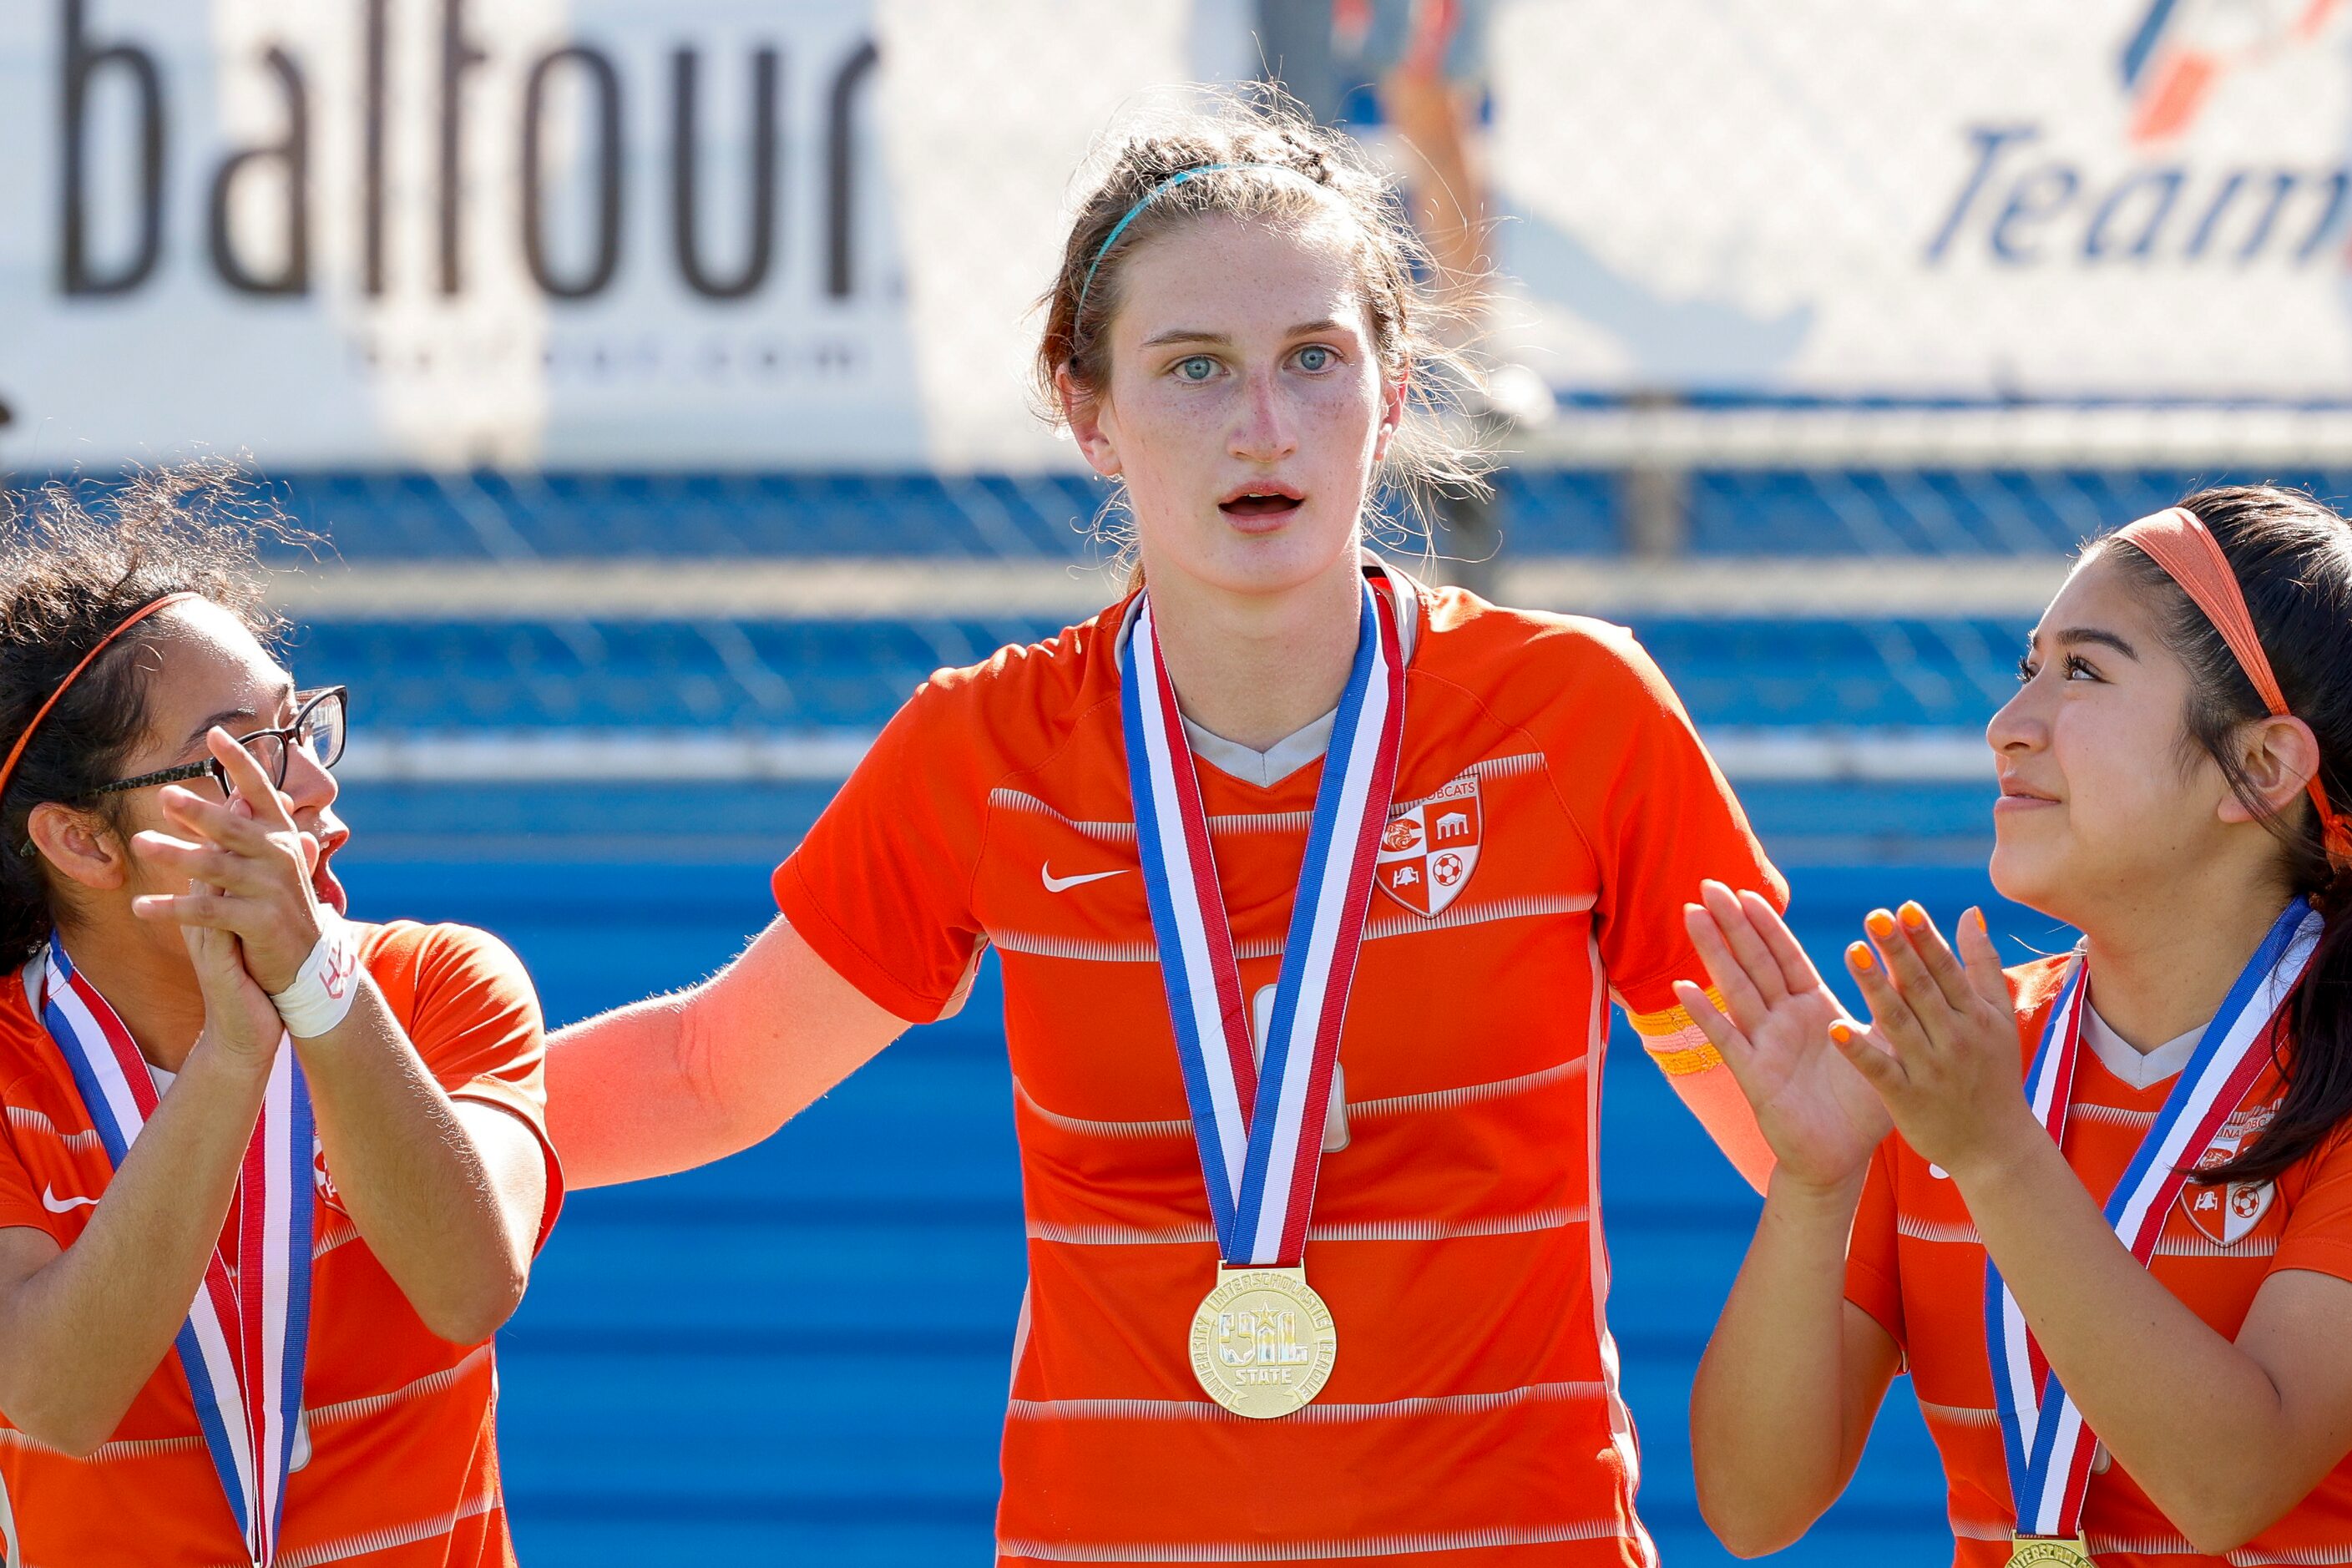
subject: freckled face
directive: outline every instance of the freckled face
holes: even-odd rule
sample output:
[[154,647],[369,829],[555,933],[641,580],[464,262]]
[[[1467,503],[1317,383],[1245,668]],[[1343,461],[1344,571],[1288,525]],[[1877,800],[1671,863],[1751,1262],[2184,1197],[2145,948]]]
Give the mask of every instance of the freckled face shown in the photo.
[[2163,886],[2214,848],[2223,829],[2218,810],[2232,792],[2219,765],[2187,742],[2183,725],[2191,682],[2187,668],[2161,645],[2155,617],[2109,562],[2097,556],[2074,573],[2044,613],[2021,669],[2021,688],[1988,725],[1988,739],[1997,754],[2001,794],[1996,805],[1991,880],[2004,896],[2069,922],[2136,887]]
[[1125,479],[1148,574],[1177,571],[1231,592],[1274,593],[1313,579],[1355,545],[1372,472],[1394,431],[1402,391],[1385,385],[1343,225],[1285,226],[1205,216],[1176,226],[1127,258],[1120,272],[1121,303],[1110,327],[1110,384],[1088,455],[1097,471]]

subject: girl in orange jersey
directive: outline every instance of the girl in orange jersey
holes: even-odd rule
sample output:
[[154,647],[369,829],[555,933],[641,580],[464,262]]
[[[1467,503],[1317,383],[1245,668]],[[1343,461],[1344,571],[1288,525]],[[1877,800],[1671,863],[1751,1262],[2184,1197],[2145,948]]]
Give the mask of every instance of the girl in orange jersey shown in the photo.
[[0,544],[0,1563],[62,1565],[369,1563],[390,1568],[473,1568],[512,1563],[493,1443],[491,1334],[515,1308],[561,1190],[542,1127],[541,1017],[528,976],[497,940],[464,928],[348,924],[332,860],[350,835],[334,812],[343,690],[301,691],[268,650],[254,521],[236,516],[226,473],[193,468],[134,481],[97,519],[62,489],[37,498]]
[[1450,467],[1420,416],[1444,373],[1395,195],[1343,140],[1278,115],[1235,108],[1118,146],[1081,205],[1047,298],[1039,372],[1087,462],[1124,489],[1139,552],[1138,591],[1054,638],[932,677],[905,707],[772,882],[782,917],[709,983],[567,1029],[551,1053],[551,1125],[576,1180],[626,1181],[710,1161],[763,1137],[905,1029],[957,1007],[985,945],[1001,953],[1029,1239],[1030,1292],[1015,1344],[997,1546],[1001,1561],[1256,1562],[1306,1557],[1482,1564],[1639,1564],[1654,1557],[1633,1510],[1637,1453],[1616,1387],[1593,1161],[1601,1050],[1612,995],[1729,1152],[1760,1176],[1752,1119],[1670,990],[1702,972],[1678,910],[1707,876],[1780,899],[1782,887],[1657,669],[1622,629],[1419,586],[1362,549],[1373,487]]
[[1916,903],[1873,913],[1846,959],[1873,1021],[1852,1024],[1767,905],[1713,886],[1689,921],[1725,1003],[1683,993],[1750,1098],[1779,1159],[1758,1231],[1693,1394],[1701,1506],[1726,1543],[1746,1555],[1795,1541],[1845,1485],[1892,1375],[1907,1367],[1946,1466],[1956,1563],[2134,1565],[2352,1563],[2352,1017],[2351,826],[2352,783],[2352,537],[2344,520],[2306,497],[2272,489],[2210,489],[2091,545],[2034,631],[2017,696],[1989,726],[2000,775],[1991,878],[2003,895],[2080,929],[2080,948],[2003,973],[1979,911],[1961,917],[1955,953]]

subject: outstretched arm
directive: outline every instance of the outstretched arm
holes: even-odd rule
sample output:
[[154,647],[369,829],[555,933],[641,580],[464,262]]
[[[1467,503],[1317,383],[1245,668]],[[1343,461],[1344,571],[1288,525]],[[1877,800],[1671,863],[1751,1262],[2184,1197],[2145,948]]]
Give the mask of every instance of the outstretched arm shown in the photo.
[[1664,1073],[1671,1088],[1748,1186],[1760,1194],[1767,1192],[1774,1166],[1774,1152],[1758,1127],[1753,1110],[1734,1077],[1696,1024],[1675,1016],[1664,1029],[1646,1028],[1650,1017],[1635,1018],[1635,1026],[1654,1063]]
[[563,1029],[551,1038],[547,1068],[551,1131],[573,1187],[605,1185],[677,1172],[714,1161],[758,1142],[874,1056],[908,1026],[836,973],[781,916],[730,964],[697,986],[618,1009]]

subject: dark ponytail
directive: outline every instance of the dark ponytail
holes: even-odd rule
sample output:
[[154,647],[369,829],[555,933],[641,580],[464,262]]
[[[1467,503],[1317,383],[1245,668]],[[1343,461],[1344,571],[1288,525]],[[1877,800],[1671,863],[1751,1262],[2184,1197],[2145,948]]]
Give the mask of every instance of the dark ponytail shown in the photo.
[[[0,495],[0,756],[16,744],[34,715],[90,649],[139,608],[170,593],[195,593],[232,612],[259,637],[273,635],[279,623],[267,608],[257,549],[262,539],[297,537],[272,508],[257,499],[231,463],[209,461],[136,475],[102,494],[54,483],[22,498]],[[153,663],[140,653],[157,645],[152,621],[125,634],[80,676],[39,724],[0,796],[0,971],[13,971],[40,951],[62,912],[44,863],[29,841],[28,817],[40,803],[89,805],[95,788],[111,779],[146,731],[145,681]]]
[[[2319,744],[2321,783],[2338,810],[2352,805],[2352,523],[2308,495],[2270,487],[2226,487],[2200,491],[2180,503],[2203,521],[2227,556],[2289,711],[2310,726]],[[2291,1036],[2279,1063],[2287,1088],[2273,1121],[2235,1160],[2194,1174],[2206,1184],[2268,1182],[2308,1154],[2352,1112],[2352,868],[2333,868],[2321,842],[2317,813],[2300,794],[2285,810],[2262,817],[2281,844],[2289,884],[2326,917],[2325,933],[2292,1002]],[[2103,547],[2142,593],[2164,605],[2162,638],[2191,673],[2186,742],[2218,763],[2242,801],[2259,804],[2231,746],[2242,726],[2270,712],[2214,626],[2153,560],[2126,542]]]

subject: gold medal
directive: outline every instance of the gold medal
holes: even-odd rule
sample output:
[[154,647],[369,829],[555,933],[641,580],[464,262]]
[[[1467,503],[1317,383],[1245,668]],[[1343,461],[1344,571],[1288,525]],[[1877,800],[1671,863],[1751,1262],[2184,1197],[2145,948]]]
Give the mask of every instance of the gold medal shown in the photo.
[[2095,1568],[2094,1562],[2087,1551],[2083,1538],[2015,1536],[2009,1563],[2011,1568],[2032,1564],[2034,1568]]
[[1241,1416],[1264,1419],[1289,1415],[1311,1401],[1327,1381],[1336,1358],[1337,1336],[1331,1315],[1321,1297],[1308,1286],[1303,1268],[1228,1267],[1220,1263],[1218,1281],[1195,1313],[1190,1342],[1191,1360],[1197,1380],[1214,1401]]

